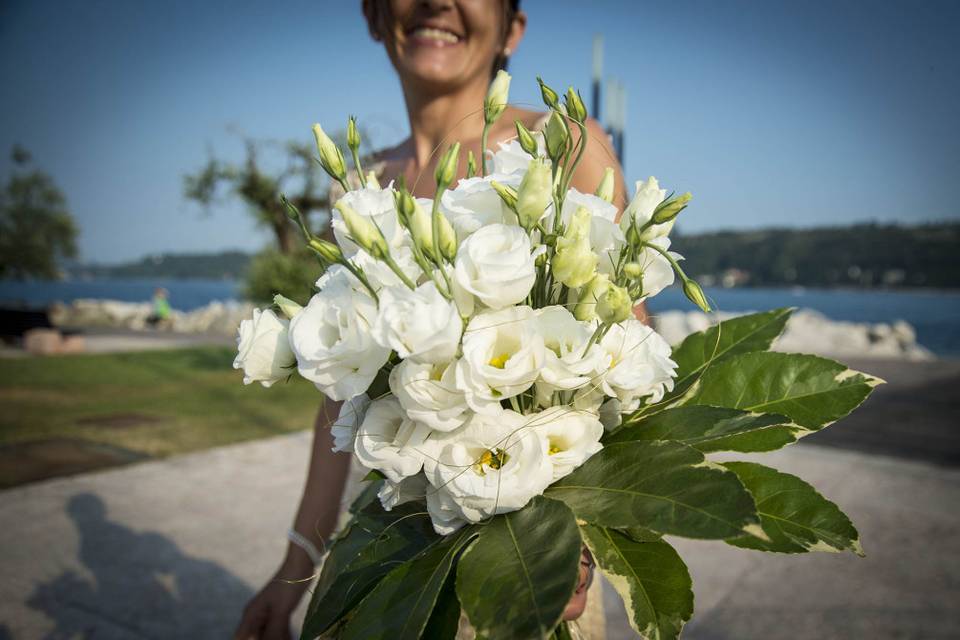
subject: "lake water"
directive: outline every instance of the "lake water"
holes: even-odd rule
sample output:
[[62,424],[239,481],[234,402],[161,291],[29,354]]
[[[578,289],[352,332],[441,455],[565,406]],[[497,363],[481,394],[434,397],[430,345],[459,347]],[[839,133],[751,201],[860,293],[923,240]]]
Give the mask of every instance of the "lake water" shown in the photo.
[[[805,307],[816,310],[835,320],[878,323],[902,319],[915,327],[920,344],[941,355],[960,356],[960,292],[916,291],[878,291],[791,289],[732,289],[710,288],[705,292],[719,310],[732,312],[755,311],[787,306]],[[55,301],[67,302],[80,298],[105,298],[134,302],[149,301],[156,286],[169,289],[172,307],[183,310],[191,310],[215,300],[233,300],[239,297],[239,283],[234,281],[212,280],[125,279],[107,280],[21,283],[0,281],[0,304],[20,303],[32,306],[42,306]],[[648,304],[652,313],[676,309],[689,310],[694,309],[678,288],[671,288],[657,296]]]

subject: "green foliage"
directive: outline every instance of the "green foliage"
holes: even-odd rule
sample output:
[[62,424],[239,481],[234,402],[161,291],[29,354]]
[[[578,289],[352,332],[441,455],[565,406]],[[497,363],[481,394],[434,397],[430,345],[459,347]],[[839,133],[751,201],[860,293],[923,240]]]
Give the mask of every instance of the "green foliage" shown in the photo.
[[583,538],[596,560],[598,566],[626,603],[631,626],[646,639],[677,638],[685,622],[689,620],[693,612],[692,582],[685,565],[675,550],[665,541],[638,542],[615,530],[589,525],[582,526]]
[[481,527],[478,539],[464,554],[458,565],[456,588],[465,612],[476,630],[478,639],[521,638],[543,637],[553,630],[576,587],[581,545],[581,538],[573,513],[562,503],[538,495],[525,508],[493,519],[488,525]]
[[737,269],[748,274],[747,284],[751,286],[857,286],[960,287],[960,263],[956,259],[960,238],[960,223],[946,222],[912,226],[863,224],[846,227],[824,227],[809,229],[778,228],[749,231],[731,231],[692,235],[674,234],[672,249],[687,257],[685,264],[688,272],[700,280],[707,274],[718,279],[728,270]]
[[[672,355],[679,365],[677,390],[655,405],[638,410],[604,438],[604,448],[523,508],[456,532],[438,543],[430,531],[418,543],[407,539],[409,555],[394,566],[382,557],[379,572],[365,554],[381,554],[390,529],[365,521],[379,511],[371,489],[354,523],[336,543],[318,586],[303,638],[339,624],[346,637],[453,639],[461,606],[481,638],[569,638],[568,627],[557,622],[574,588],[580,545],[585,543],[624,601],[633,626],[644,638],[676,639],[693,612],[692,582],[683,561],[661,534],[721,540],[746,549],[786,553],[848,550],[861,554],[858,532],[840,509],[799,478],[755,463],[709,461],[704,454],[716,451],[761,452],[782,447],[845,416],[859,405],[880,381],[820,357],[767,352],[791,312],[784,309],[729,320],[685,340]],[[364,579],[343,579],[357,562]],[[406,517],[428,521],[420,506]]]
[[280,294],[302,305],[306,304],[315,291],[314,284],[323,271],[315,256],[305,249],[292,254],[285,254],[273,249],[267,249],[253,258],[245,277],[243,292],[244,297],[257,304],[270,304],[276,294]]
[[67,207],[65,198],[50,176],[38,170],[29,170],[30,155],[20,147],[14,147],[12,158],[17,168],[9,178],[0,193],[0,278],[23,279],[27,278],[56,279],[61,277],[60,261],[77,256],[76,239],[79,231]]
[[88,278],[149,278],[158,277],[182,279],[239,279],[245,275],[252,257],[245,252],[233,250],[214,253],[166,253],[148,256],[134,262],[111,265],[92,265],[74,266],[68,270],[73,277]]

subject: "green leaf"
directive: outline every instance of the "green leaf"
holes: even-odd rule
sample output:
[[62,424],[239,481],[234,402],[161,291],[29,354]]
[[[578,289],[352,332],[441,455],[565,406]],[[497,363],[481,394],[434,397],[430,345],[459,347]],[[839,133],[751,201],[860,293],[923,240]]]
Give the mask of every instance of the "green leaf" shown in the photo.
[[740,409],[752,412],[784,414],[795,423],[809,430],[818,430],[845,416],[858,406],[882,380],[847,368],[842,364],[812,355],[765,352],[755,352],[729,359],[708,369],[691,391],[684,404],[701,404]]
[[751,352],[768,350],[774,341],[782,332],[793,310],[792,308],[779,308],[771,311],[742,316],[723,321],[703,331],[687,336],[680,345],[673,349],[672,358],[678,365],[674,390],[666,395],[660,404],[682,395],[696,380],[703,371],[714,364],[736,355]]
[[700,405],[688,405],[666,409],[653,415],[642,417],[636,422],[623,427],[604,440],[605,444],[635,441],[674,440],[691,446],[702,452],[727,451],[756,452],[775,450],[796,441],[806,430],[791,423],[790,419],[782,415],[754,413],[733,409]]
[[661,534],[659,534],[643,527],[637,526],[631,527],[622,527],[615,530],[637,542],[653,542],[661,539]]
[[683,444],[669,441],[623,443],[607,446],[572,473],[550,486],[544,495],[565,501],[578,517],[593,524],[614,528],[639,526],[660,533],[707,539],[727,538],[760,531],[753,499],[734,474],[720,466],[706,461],[702,453]]
[[413,559],[393,568],[362,601],[352,612],[340,638],[344,640],[372,640],[376,639],[417,640],[426,627],[457,554],[477,533],[472,527],[453,534],[429,548]]
[[301,638],[311,640],[326,630],[346,614],[398,563],[410,559],[441,538],[433,530],[429,516],[420,505],[400,505],[391,512],[385,512],[377,505],[372,505],[354,517],[344,532],[335,541],[325,562],[306,615]]
[[458,632],[461,613],[461,606],[456,594],[455,581],[455,572],[450,572],[445,583],[438,596],[437,601],[430,618],[422,635],[424,639],[439,640],[455,640]]
[[848,550],[862,556],[863,552],[859,542],[859,534],[847,516],[833,503],[822,496],[810,485],[799,478],[756,463],[740,462],[728,462],[723,465],[735,472],[755,498],[763,529],[768,537],[768,541],[747,537],[739,537],[728,540],[730,544],[745,548],[784,553],[801,553],[809,551],[825,551],[836,552]]
[[458,561],[456,587],[460,602],[479,638],[542,638],[553,631],[578,582],[579,559],[581,554],[581,538],[573,513],[564,504],[538,495],[523,509],[495,517],[480,527],[480,536]]
[[601,570],[623,599],[632,627],[647,640],[660,640],[678,637],[685,622],[689,620],[693,612],[692,580],[684,563],[673,547],[663,541],[637,542],[614,530],[584,524],[582,530],[584,539]]

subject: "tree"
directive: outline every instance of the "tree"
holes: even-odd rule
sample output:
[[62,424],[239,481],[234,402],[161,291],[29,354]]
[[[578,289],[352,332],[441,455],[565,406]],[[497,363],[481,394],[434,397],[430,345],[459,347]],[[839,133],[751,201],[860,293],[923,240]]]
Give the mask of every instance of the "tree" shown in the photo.
[[49,175],[30,167],[32,156],[24,149],[15,145],[11,153],[14,169],[0,195],[0,278],[24,279],[32,278],[56,279],[62,275],[58,265],[62,259],[76,257],[78,228],[68,210],[65,197]]
[[[328,209],[328,182],[313,160],[313,147],[294,141],[282,143],[256,140],[243,136],[246,156],[244,162],[235,165],[212,156],[203,168],[195,174],[185,176],[184,185],[186,197],[208,207],[218,201],[221,185],[226,186],[233,197],[238,197],[246,203],[258,222],[271,229],[276,240],[276,246],[283,255],[295,254],[301,246],[298,229],[288,217],[280,199],[281,193],[303,213],[312,229],[311,219],[319,212]],[[282,170],[272,173],[263,168],[260,158],[263,150],[269,147],[280,147],[286,156],[286,166]]]

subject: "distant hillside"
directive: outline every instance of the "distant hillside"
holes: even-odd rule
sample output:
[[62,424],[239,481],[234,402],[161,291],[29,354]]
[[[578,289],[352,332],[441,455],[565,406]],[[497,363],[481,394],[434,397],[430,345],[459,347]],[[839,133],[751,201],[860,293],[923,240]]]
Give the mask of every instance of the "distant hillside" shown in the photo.
[[206,254],[178,254],[168,253],[144,257],[136,262],[117,265],[87,265],[72,267],[69,271],[72,277],[107,278],[136,278],[161,277],[187,279],[239,279],[243,277],[251,259],[252,255],[241,251],[225,251],[225,252]]
[[724,284],[728,286],[771,286],[794,285],[829,287],[844,286],[877,287],[917,287],[960,288],[960,223],[937,223],[910,227],[872,224],[804,229],[772,229],[687,235],[674,234],[672,249],[687,257],[685,268],[689,275],[699,278],[706,284]]
[[[902,287],[960,288],[960,223],[938,223],[911,227],[872,224],[806,229],[772,229],[691,234],[674,233],[672,249],[685,256],[684,266],[687,272],[707,285],[745,286]],[[228,251],[214,254],[164,254],[121,265],[77,267],[69,271],[75,277],[117,278],[122,277],[217,278],[241,279],[253,255],[238,251]]]

